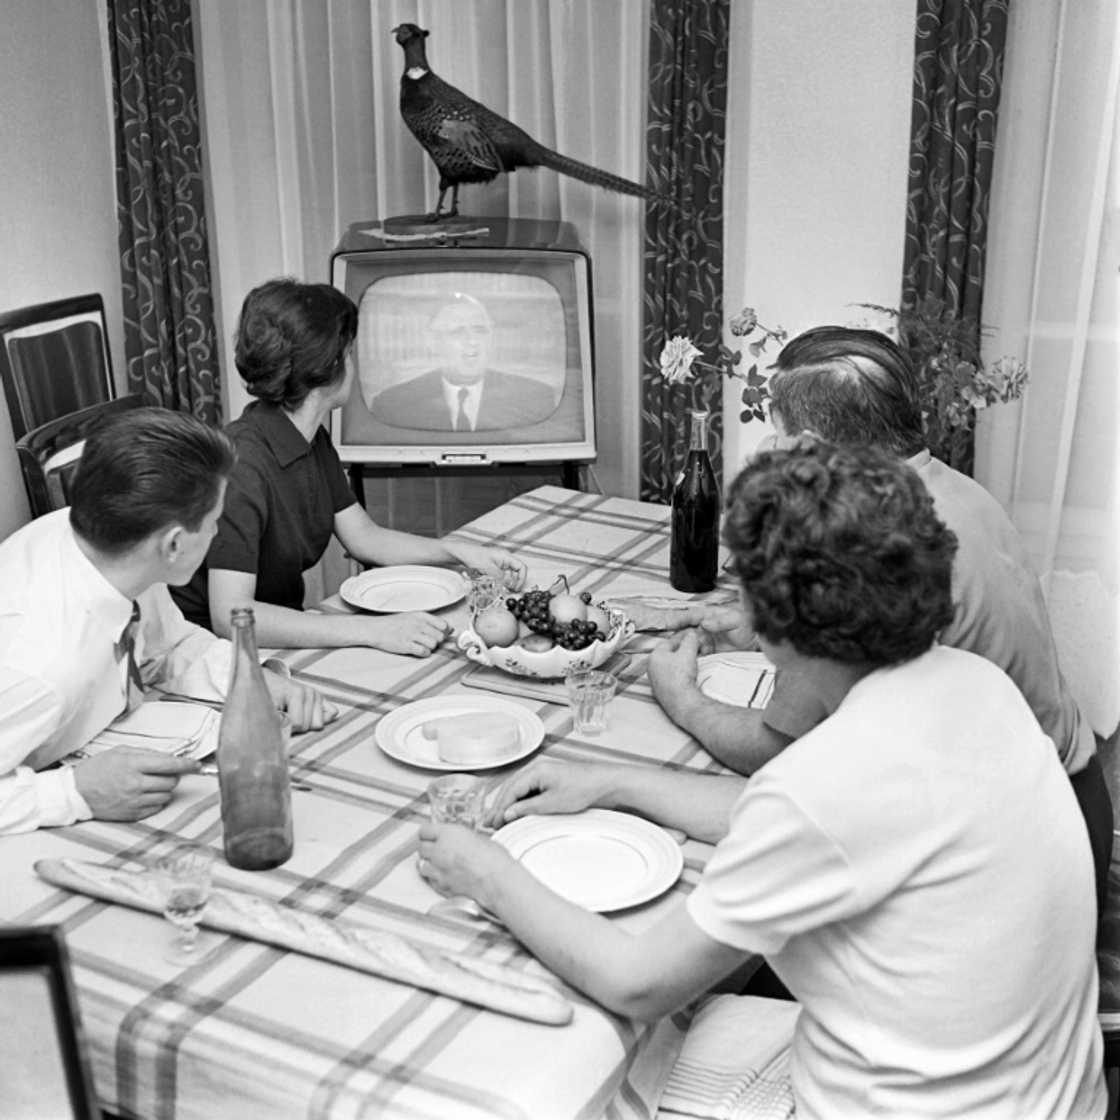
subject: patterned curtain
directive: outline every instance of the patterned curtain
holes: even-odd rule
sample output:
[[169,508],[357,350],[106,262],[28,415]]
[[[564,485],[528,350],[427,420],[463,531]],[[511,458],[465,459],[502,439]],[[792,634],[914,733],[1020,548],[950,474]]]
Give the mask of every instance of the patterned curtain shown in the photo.
[[[722,376],[713,368],[722,340],[723,176],[730,0],[652,0],[650,18],[647,150],[649,184],[672,199],[677,207],[646,206],[644,253],[640,494],[643,500],[667,502],[687,449],[689,408],[704,407],[712,412],[710,453],[716,470],[720,470],[722,434]],[[668,387],[660,376],[658,357],[667,337],[684,334],[701,350],[706,369],[683,386]]]
[[[978,351],[994,150],[1010,0],[918,0],[917,9],[909,180],[901,308],[908,311],[924,302],[968,323]],[[973,452],[972,430],[968,427],[946,452],[954,466],[971,471]]]
[[190,0],[108,0],[114,106],[118,215],[128,387],[168,407],[189,412],[212,424],[220,420],[220,395],[204,205],[201,147]]

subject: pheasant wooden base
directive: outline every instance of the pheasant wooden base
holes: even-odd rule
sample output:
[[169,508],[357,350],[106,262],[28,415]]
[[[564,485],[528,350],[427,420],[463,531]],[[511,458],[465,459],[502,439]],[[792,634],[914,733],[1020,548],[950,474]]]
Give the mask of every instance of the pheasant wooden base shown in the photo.
[[383,234],[389,237],[411,238],[422,237],[441,240],[471,236],[486,236],[489,232],[489,224],[487,219],[467,216],[443,217],[434,219],[428,215],[403,215],[386,218],[382,224]]

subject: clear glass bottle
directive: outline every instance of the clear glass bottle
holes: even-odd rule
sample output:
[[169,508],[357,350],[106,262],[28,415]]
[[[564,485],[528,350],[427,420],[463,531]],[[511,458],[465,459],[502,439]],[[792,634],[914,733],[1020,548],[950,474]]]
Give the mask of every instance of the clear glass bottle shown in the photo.
[[714,588],[717,578],[720,516],[720,495],[708,448],[709,411],[694,409],[691,413],[690,445],[683,468],[674,486],[671,499],[670,582],[675,589],[687,592],[707,592]]
[[233,638],[231,676],[220,725],[217,751],[224,846],[227,862],[234,867],[247,870],[262,870],[283,864],[292,855],[293,841],[287,733],[267,687],[259,661],[252,609],[236,608],[231,615]]

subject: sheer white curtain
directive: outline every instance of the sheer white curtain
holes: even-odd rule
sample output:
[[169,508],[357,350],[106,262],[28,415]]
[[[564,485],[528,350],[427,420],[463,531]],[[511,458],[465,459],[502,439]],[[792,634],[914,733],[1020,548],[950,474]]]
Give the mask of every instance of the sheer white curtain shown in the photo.
[[1120,281],[1120,146],[1117,134],[1117,86],[1120,75],[1120,15],[1114,0],[1063,0],[1059,3],[1012,5],[991,211],[992,223],[983,319],[995,329],[987,344],[992,357],[1008,352],[1026,357],[1032,377],[1021,404],[999,406],[983,419],[978,440],[977,477],[1004,502],[1029,546],[1044,582],[1064,668],[1096,731],[1108,735],[1120,719]]
[[[230,338],[241,301],[249,289],[269,277],[290,274],[309,281],[328,281],[329,254],[349,223],[434,209],[437,178],[432,163],[401,121],[397,102],[403,54],[390,33],[399,22],[414,22],[429,30],[428,62],[442,78],[521,126],[540,142],[574,158],[639,181],[642,177],[648,0],[271,0],[267,3],[196,0],[201,89],[211,190],[210,228],[216,263],[228,418],[239,414],[246,400],[235,375]],[[641,281],[641,202],[541,170],[526,170],[460,191],[460,210],[467,215],[559,218],[573,223],[593,262],[599,455],[594,472],[605,491],[632,496],[637,494]]]

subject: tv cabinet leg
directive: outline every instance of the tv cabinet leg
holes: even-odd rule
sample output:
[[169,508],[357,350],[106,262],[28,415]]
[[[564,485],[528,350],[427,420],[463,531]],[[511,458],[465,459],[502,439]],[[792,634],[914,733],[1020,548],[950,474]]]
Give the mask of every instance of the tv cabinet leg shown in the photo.
[[580,475],[579,463],[572,461],[566,461],[562,463],[561,474],[562,487],[570,489],[577,490],[582,490]]

